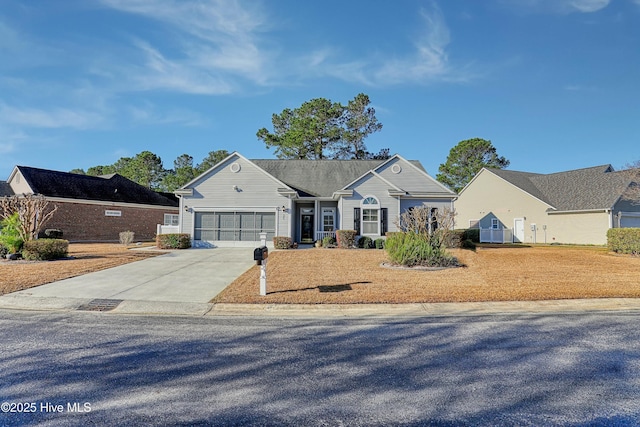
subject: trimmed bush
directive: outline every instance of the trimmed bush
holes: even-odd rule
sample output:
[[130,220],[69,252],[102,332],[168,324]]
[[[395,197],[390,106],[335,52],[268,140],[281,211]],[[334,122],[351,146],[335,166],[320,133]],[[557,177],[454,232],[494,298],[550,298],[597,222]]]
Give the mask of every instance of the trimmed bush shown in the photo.
[[323,238],[322,242],[322,246],[326,248],[335,247],[336,243],[336,239],[334,237],[330,236],[327,236]]
[[41,261],[46,260],[52,260],[68,257],[68,249],[69,243],[67,240],[57,239],[39,239],[25,242],[22,251],[22,258],[29,260],[37,260]]
[[467,249],[475,251],[476,247],[476,243],[469,239],[462,241],[461,248],[463,249]]
[[129,245],[133,242],[135,237],[135,233],[131,231],[127,231],[119,233],[119,240],[122,245]]
[[480,229],[476,228],[470,228],[472,229],[467,229],[463,230],[463,234],[461,238],[462,241],[469,240],[470,240],[475,243],[479,243],[480,241]]
[[357,232],[354,230],[337,230],[336,234],[337,238],[337,244],[339,248],[345,248],[349,249],[355,247],[356,243],[355,239],[356,239]]
[[168,234],[160,234],[156,236],[156,247],[160,249],[186,249],[191,247],[191,239],[189,234],[185,233],[172,233]]
[[438,267],[456,266],[459,265],[458,260],[446,252],[443,247],[434,246],[426,235],[410,232],[404,233],[397,233],[387,238],[385,246],[389,259],[392,263],[409,267],[417,266]]
[[274,248],[277,249],[290,249],[293,245],[292,240],[290,237],[282,236],[276,236],[274,237],[273,238]]
[[385,247],[385,239],[381,238],[379,238],[375,240],[374,245],[376,249],[384,249]]
[[362,236],[358,238],[358,240],[357,244],[358,248],[369,249],[373,248],[373,240],[368,236]]
[[44,238],[53,239],[62,239],[63,235],[63,231],[59,229],[47,229],[42,232],[38,233],[38,238],[41,239],[46,239]]
[[607,235],[608,247],[610,251],[627,254],[640,255],[640,228],[613,228],[608,230]]

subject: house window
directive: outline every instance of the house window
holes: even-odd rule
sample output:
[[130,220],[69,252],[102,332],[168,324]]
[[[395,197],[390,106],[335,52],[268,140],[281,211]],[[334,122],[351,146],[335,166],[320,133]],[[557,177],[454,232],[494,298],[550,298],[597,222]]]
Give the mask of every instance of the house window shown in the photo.
[[322,224],[323,230],[321,231],[330,232],[335,231],[335,210],[332,208],[322,208]]
[[361,202],[362,208],[362,235],[380,235],[379,227],[380,221],[379,212],[380,208],[378,200],[374,197],[368,196]]
[[169,226],[178,226],[179,224],[179,215],[177,214],[164,214],[164,224],[162,225]]
[[499,227],[499,222],[497,218],[492,218],[491,221],[491,228],[494,229],[498,229]]
[[479,229],[480,227],[480,220],[476,219],[473,219],[469,220],[469,228],[472,229]]

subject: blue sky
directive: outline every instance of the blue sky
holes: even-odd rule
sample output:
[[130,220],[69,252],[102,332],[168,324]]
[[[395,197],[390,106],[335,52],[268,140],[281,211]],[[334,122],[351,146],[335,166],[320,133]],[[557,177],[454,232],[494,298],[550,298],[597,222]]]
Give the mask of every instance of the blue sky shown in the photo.
[[183,152],[192,155],[196,163],[212,150],[238,151],[249,158],[273,158],[273,152],[254,136],[259,127],[271,128],[271,115],[319,96],[345,103],[361,92],[368,94],[384,128],[366,141],[370,152],[385,147],[408,158],[420,160],[433,177],[451,148],[461,140],[477,137],[491,140],[499,153],[511,161],[510,169],[545,173],[610,163],[617,168],[640,158],[640,0],[456,0],[348,1],[116,0],[16,1],[0,0],[0,179],[6,179],[16,164],[66,171],[105,164],[148,150],[160,155],[168,169]]

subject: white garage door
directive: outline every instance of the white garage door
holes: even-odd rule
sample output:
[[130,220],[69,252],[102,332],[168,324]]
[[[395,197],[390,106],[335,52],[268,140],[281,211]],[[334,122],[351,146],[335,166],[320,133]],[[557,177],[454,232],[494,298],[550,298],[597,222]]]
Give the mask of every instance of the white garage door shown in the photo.
[[260,232],[267,232],[267,241],[271,241],[275,234],[275,213],[271,212],[246,212],[238,211],[236,212],[195,212],[195,228],[194,239],[204,241],[224,241],[247,242],[256,242],[260,241]]

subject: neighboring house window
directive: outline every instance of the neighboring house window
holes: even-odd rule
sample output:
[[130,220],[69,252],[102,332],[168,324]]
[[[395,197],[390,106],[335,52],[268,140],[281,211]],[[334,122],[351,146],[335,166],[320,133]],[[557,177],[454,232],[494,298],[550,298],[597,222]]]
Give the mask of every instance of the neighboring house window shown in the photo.
[[368,196],[361,202],[362,212],[362,235],[380,235],[380,208],[378,200],[374,197]]
[[497,218],[492,218],[491,223],[491,228],[494,229],[498,229],[499,227],[499,222]]
[[321,231],[330,232],[335,231],[335,210],[332,208],[322,208],[322,222],[323,230]]
[[479,229],[480,227],[480,220],[476,219],[473,219],[469,220],[469,228],[472,229]]
[[162,225],[169,226],[178,226],[179,224],[179,215],[177,214],[164,214],[164,224]]

